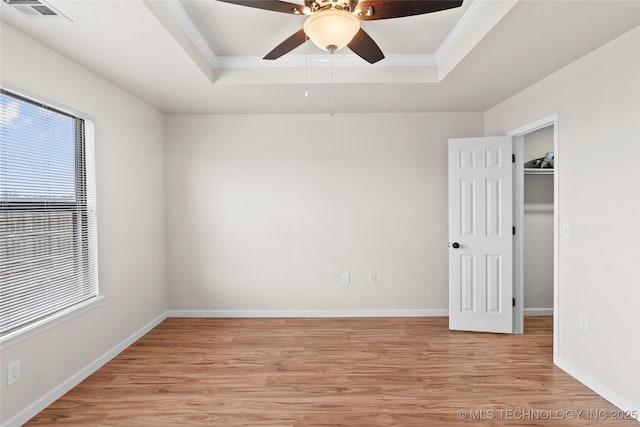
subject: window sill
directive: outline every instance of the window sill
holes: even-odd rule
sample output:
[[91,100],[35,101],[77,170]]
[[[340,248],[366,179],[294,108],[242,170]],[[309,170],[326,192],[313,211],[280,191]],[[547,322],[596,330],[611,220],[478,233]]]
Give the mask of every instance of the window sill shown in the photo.
[[91,299],[63,310],[51,316],[31,324],[4,336],[0,338],[0,348],[4,349],[16,343],[26,339],[51,327],[66,321],[78,315],[94,308],[100,305],[104,299],[104,296],[98,296]]

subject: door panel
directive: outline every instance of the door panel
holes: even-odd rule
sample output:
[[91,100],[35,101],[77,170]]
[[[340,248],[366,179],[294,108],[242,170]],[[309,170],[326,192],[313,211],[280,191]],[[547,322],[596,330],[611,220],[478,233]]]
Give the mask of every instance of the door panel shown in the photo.
[[486,231],[487,237],[499,237],[502,231],[501,226],[501,209],[502,205],[501,192],[501,180],[496,178],[487,178],[485,182],[486,186],[485,190],[486,202]]
[[487,255],[487,308],[487,312],[492,313],[500,313],[500,306],[501,284],[502,280],[501,273],[501,256],[491,255]]
[[460,286],[461,290],[461,311],[474,312],[475,310],[475,281],[476,277],[475,270],[475,256],[471,255],[461,255],[461,282]]
[[460,235],[463,236],[475,236],[475,226],[476,222],[475,215],[475,208],[474,206],[476,197],[475,192],[475,180],[464,180],[463,178],[460,182],[460,198],[461,202],[460,217],[461,222]]
[[449,139],[449,242],[450,300],[449,315],[450,329],[512,333],[512,268],[513,246],[511,229],[512,225],[512,141],[510,137]]

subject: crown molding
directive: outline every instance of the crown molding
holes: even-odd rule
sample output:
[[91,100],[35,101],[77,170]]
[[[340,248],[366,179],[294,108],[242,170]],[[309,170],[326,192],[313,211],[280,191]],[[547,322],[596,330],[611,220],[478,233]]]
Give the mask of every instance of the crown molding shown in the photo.
[[[325,66],[331,63],[331,55],[290,55],[280,58],[276,61],[268,61],[256,56],[218,56],[211,48],[202,34],[186,12],[179,0],[163,0],[164,4],[176,20],[184,32],[198,50],[207,60],[212,68],[222,68],[226,69],[239,68],[289,68],[311,66],[309,67]],[[372,65],[354,55],[333,55],[333,64],[337,67],[382,67],[438,67],[443,58],[453,51],[457,44],[479,18],[490,3],[497,0],[475,0],[466,11],[438,49],[435,54],[413,55],[392,55],[387,57],[379,63]]]
[[219,58],[211,48],[202,34],[186,12],[179,0],[163,0],[163,2],[169,11],[176,20],[184,32],[198,50],[206,59],[209,63],[211,67],[217,67],[221,64]]
[[479,18],[493,0],[475,0],[463,15],[437,50],[434,55],[436,62],[439,64],[444,57],[448,55]]
[[218,57],[218,66],[225,68],[262,68],[266,67],[273,68],[303,67],[307,66],[312,67],[324,67],[331,64],[332,60],[335,67],[356,67],[360,66],[373,67],[396,66],[438,66],[435,55],[396,55],[390,56],[375,64],[370,64],[359,57],[355,55],[348,55],[336,54],[332,56],[330,55],[290,55],[284,56],[275,61],[265,60],[256,56],[224,56]]

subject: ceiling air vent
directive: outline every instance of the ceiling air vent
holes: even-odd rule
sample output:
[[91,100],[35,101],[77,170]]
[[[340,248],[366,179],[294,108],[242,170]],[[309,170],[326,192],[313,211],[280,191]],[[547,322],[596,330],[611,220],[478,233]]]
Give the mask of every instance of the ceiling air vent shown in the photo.
[[69,18],[60,12],[44,0],[2,0],[7,4],[13,7],[25,15],[32,19],[59,20],[61,19],[71,21]]

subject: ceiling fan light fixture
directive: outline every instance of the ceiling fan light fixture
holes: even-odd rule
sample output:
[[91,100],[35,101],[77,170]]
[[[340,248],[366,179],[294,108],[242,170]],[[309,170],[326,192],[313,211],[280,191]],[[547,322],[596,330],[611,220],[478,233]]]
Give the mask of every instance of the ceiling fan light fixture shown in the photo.
[[304,31],[314,44],[322,49],[333,52],[347,46],[360,29],[360,21],[356,16],[349,12],[342,10],[332,8],[317,13],[308,17],[305,22],[303,27]]

